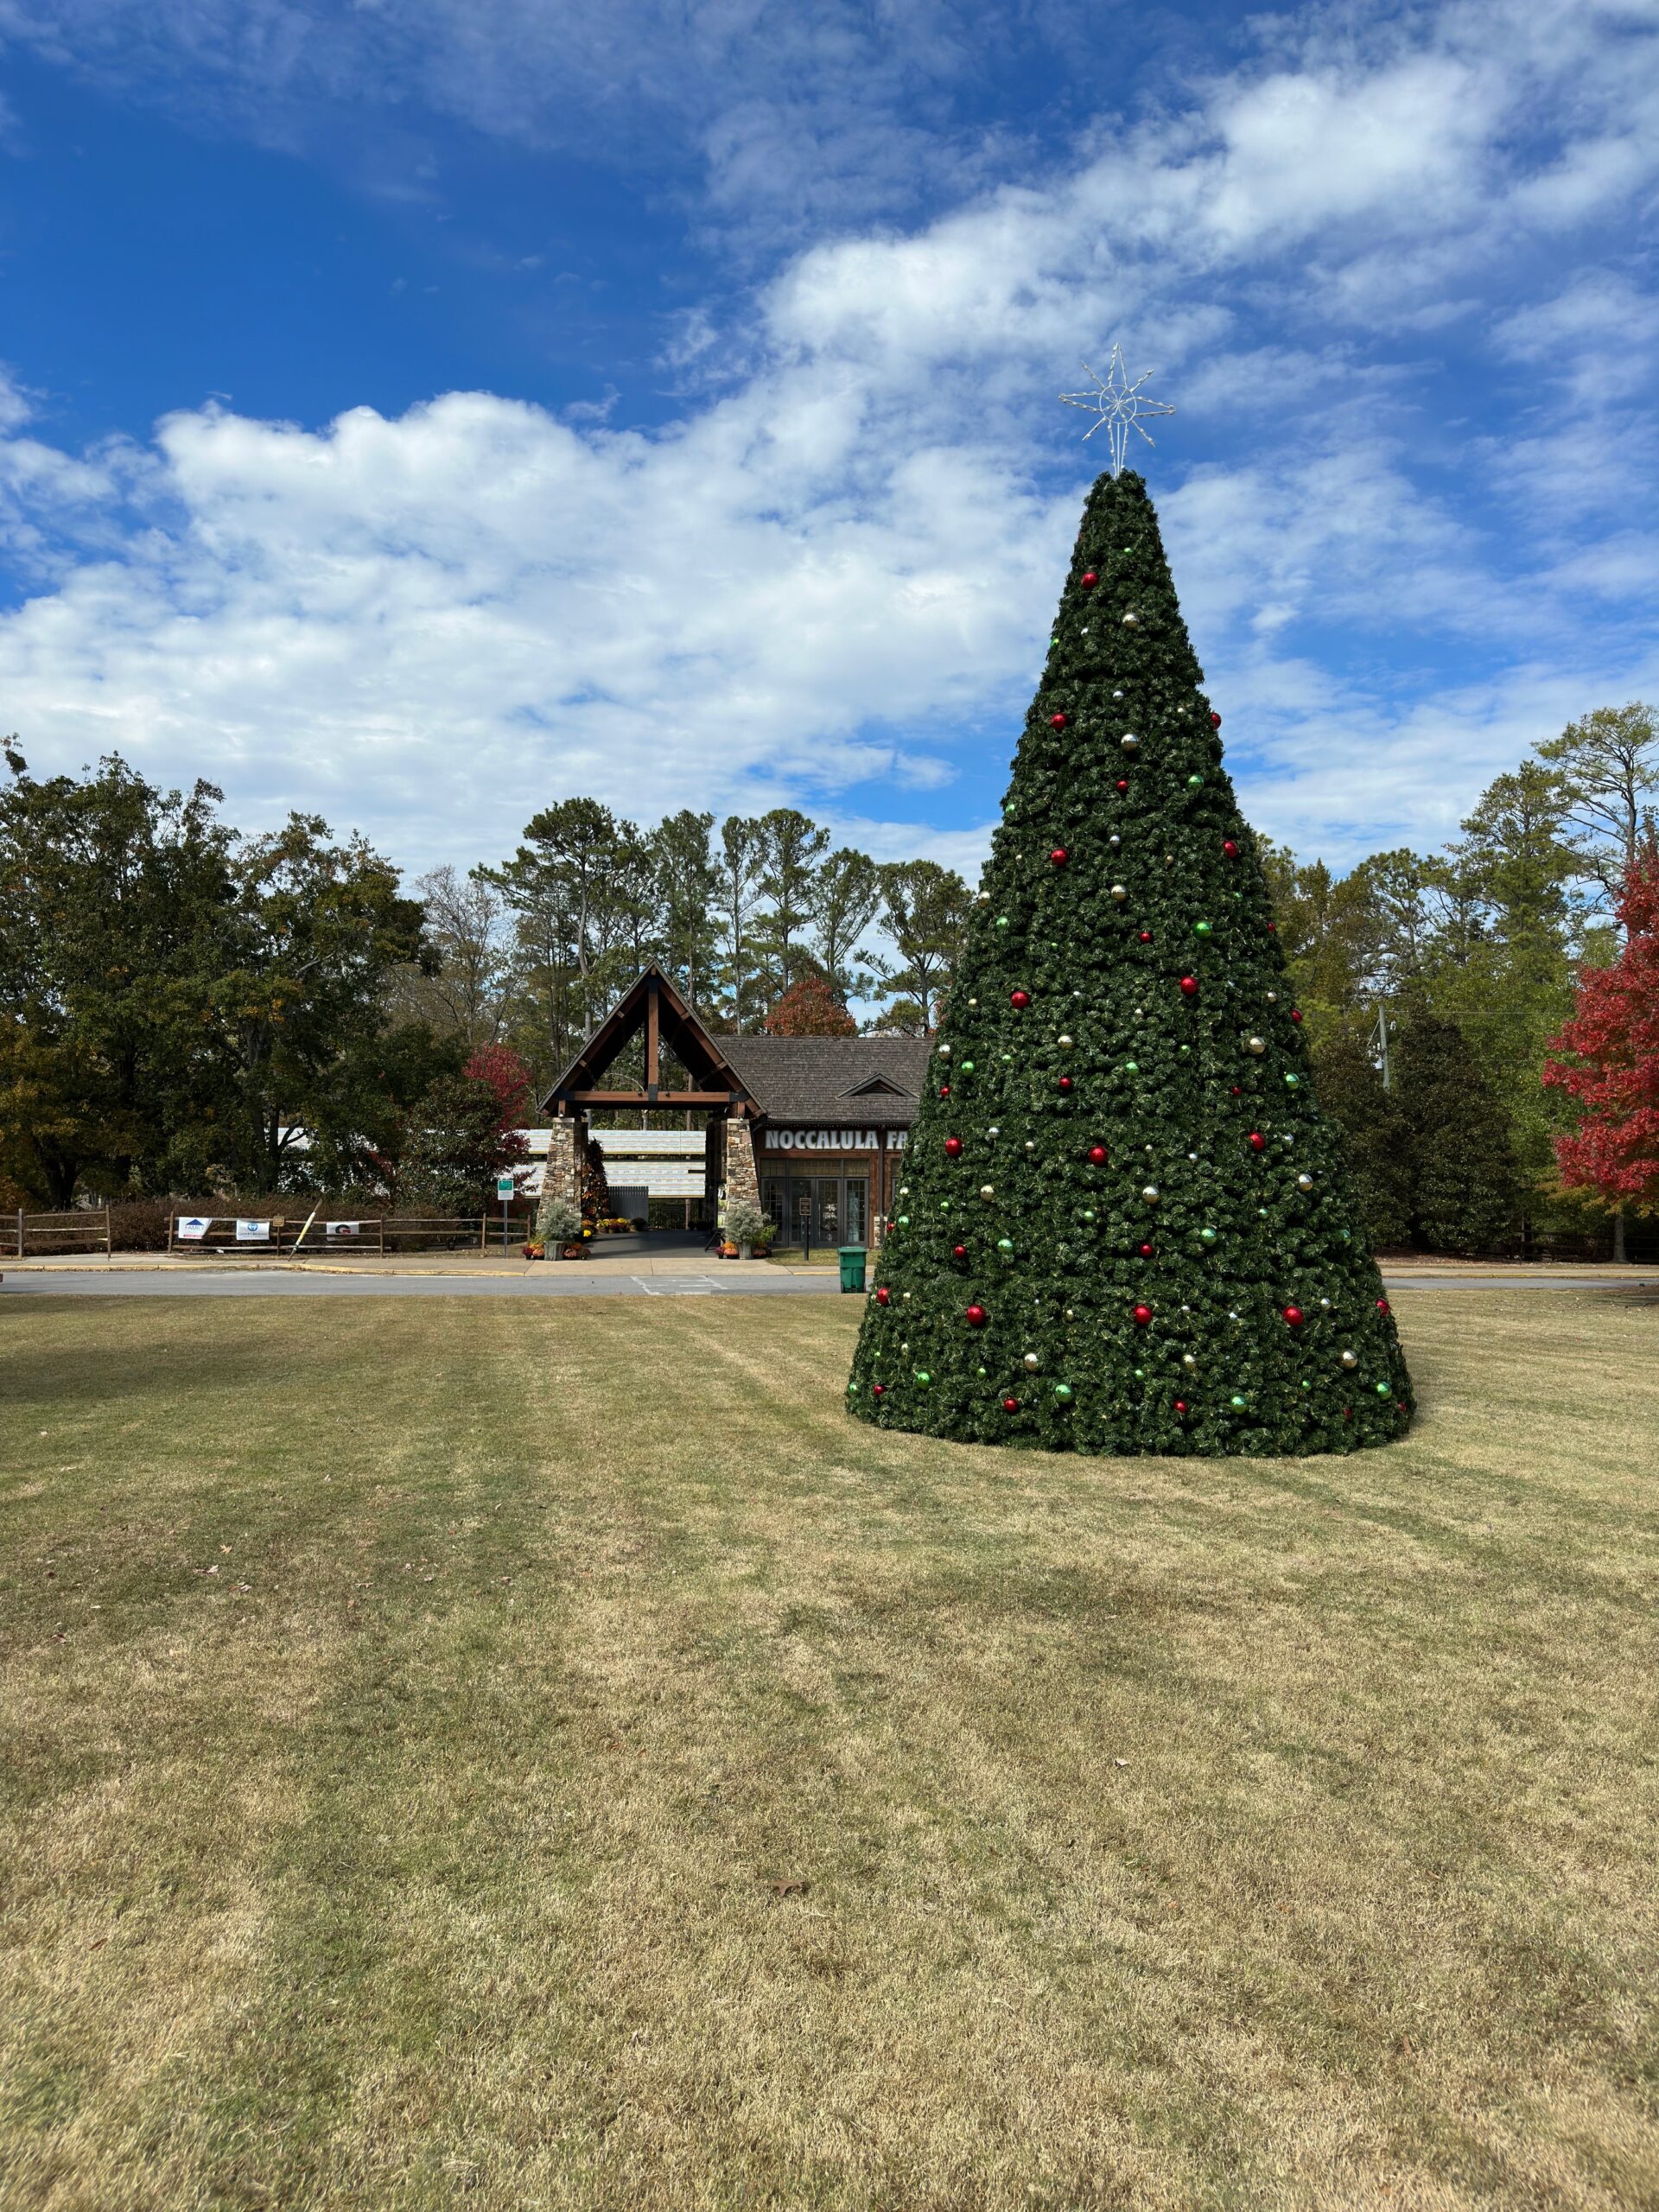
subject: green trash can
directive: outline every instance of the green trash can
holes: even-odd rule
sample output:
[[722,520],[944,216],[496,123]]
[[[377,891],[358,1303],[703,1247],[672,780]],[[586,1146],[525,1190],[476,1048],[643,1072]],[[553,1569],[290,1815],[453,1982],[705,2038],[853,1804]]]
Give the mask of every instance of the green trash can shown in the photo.
[[840,1288],[842,1293],[862,1293],[866,1287],[867,1254],[864,1246],[838,1247],[840,1268]]

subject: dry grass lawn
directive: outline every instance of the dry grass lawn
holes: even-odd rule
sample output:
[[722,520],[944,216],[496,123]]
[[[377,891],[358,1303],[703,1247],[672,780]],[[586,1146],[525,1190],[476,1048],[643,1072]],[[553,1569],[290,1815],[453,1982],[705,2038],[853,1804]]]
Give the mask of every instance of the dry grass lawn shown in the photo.
[[850,1425],[839,1410],[855,1301],[41,1301],[0,1307],[0,2205],[42,2212],[723,2208],[1615,2208],[1659,2204],[1655,1681],[1659,1548],[1659,1307],[1615,1296],[1441,1291],[1398,1300],[1426,1411],[1409,1443],[1344,1461],[1103,1463],[958,1448]]

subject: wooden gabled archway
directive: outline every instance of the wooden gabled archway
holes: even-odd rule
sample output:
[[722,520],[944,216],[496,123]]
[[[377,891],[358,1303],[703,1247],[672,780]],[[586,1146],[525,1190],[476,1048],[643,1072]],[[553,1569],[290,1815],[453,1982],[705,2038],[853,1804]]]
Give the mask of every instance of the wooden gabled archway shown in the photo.
[[[696,1014],[654,963],[644,970],[546,1096],[543,1110],[558,1118],[585,1116],[591,1109],[651,1107],[713,1110],[728,1116],[753,1117],[758,1109],[748,1091]],[[604,1080],[620,1055],[643,1033],[645,1046],[644,1088],[607,1088]],[[661,1054],[665,1045],[684,1068],[693,1088],[664,1088],[660,1080]]]

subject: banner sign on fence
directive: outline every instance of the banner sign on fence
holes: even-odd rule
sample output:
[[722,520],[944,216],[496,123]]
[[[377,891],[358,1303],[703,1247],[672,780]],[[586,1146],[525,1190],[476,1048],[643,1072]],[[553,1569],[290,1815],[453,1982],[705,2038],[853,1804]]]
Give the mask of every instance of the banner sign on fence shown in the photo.
[[270,1242],[271,1223],[269,1219],[237,1218],[234,1235],[238,1243]]
[[211,1217],[194,1217],[180,1218],[176,1224],[176,1237],[182,1241],[200,1241],[205,1237],[211,1225]]
[[362,1224],[356,1220],[330,1220],[325,1223],[326,1236],[330,1238],[356,1237],[361,1235]]

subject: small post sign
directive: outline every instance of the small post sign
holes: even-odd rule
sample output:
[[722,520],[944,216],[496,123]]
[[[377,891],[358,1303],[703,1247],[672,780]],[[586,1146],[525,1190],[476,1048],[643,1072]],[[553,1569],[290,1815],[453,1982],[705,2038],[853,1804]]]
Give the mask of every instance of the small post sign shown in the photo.
[[496,1187],[497,1194],[502,1207],[502,1231],[504,1254],[509,1249],[509,1210],[515,1189],[514,1179],[511,1173],[498,1173]]

